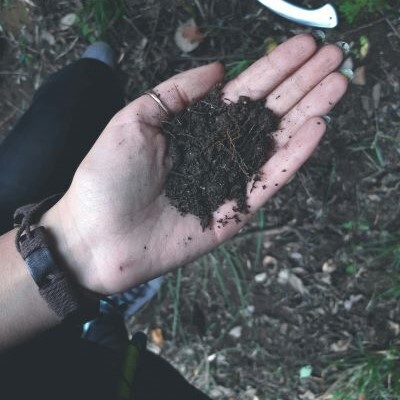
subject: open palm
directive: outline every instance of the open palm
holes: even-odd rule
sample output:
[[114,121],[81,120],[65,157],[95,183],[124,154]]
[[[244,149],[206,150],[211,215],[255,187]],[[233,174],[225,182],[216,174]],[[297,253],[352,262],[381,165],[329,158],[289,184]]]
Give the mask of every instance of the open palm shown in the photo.
[[[282,44],[268,56],[262,58],[224,87],[224,98],[236,102],[241,94],[254,99],[266,99],[266,105],[282,118],[277,135],[277,151],[263,168],[264,176],[275,183],[262,190],[262,181],[254,191],[248,191],[249,214],[242,217],[242,223],[231,222],[221,230],[214,221],[203,233],[198,218],[191,215],[182,216],[169,202],[164,193],[164,186],[170,165],[166,150],[166,143],[160,127],[166,116],[153,99],[145,95],[130,103],[112,119],[77,171],[70,189],[56,206],[63,217],[63,229],[67,247],[75,248],[73,267],[82,284],[98,293],[107,294],[118,292],[164,273],[211,250],[235,234],[257,209],[288,181],[312,153],[325,131],[323,116],[336,104],[346,91],[347,79],[336,71],[343,58],[341,50],[336,45],[327,45],[319,49],[311,35],[299,35]],[[172,113],[176,113],[203,96],[224,77],[223,68],[218,62],[179,74],[153,89]],[[218,211],[220,215],[232,215],[232,203],[226,203]]]

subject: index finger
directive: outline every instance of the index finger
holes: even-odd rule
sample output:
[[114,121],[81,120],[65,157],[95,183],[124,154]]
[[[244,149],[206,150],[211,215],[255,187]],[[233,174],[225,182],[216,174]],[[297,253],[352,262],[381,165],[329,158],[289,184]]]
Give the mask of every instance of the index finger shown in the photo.
[[317,51],[317,42],[311,34],[300,34],[288,40],[279,46],[268,55],[261,58],[234,79],[227,83],[223,91],[225,99],[235,102],[242,96],[246,96],[254,100],[265,98],[270,92],[302,65]]

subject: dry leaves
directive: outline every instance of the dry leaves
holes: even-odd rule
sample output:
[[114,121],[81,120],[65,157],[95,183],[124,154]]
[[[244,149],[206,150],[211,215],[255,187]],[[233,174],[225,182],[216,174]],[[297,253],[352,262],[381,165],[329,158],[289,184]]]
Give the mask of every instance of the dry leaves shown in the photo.
[[268,268],[274,269],[277,267],[278,263],[277,259],[271,256],[267,255],[263,258],[262,265],[263,263],[263,267]]
[[297,276],[291,273],[289,270],[285,269],[285,270],[280,271],[278,277],[278,283],[279,283],[283,285],[288,285],[290,286],[299,293],[303,295],[307,295],[309,291],[305,287],[301,279]]
[[68,13],[70,14],[66,14],[60,21],[60,30],[68,30],[71,26],[75,24],[77,20],[77,15],[73,13]]
[[354,76],[352,80],[352,83],[356,85],[364,86],[366,83],[366,70],[365,66],[361,66],[361,67],[356,68],[354,72]]
[[175,42],[179,49],[186,53],[190,52],[196,49],[205,38],[205,35],[201,32],[194,19],[192,18],[182,24],[180,24],[175,33]]
[[241,337],[242,333],[242,328],[241,326],[237,326],[233,328],[229,331],[228,335],[234,339],[239,339]]
[[152,330],[151,331],[151,338],[152,342],[156,344],[157,346],[161,347],[164,345],[165,341],[162,331],[160,328],[156,328]]

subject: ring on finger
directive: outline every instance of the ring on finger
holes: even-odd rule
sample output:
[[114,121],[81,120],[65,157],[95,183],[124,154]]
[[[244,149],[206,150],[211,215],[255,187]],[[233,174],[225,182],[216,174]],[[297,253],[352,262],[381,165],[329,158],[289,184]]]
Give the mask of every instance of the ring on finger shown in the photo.
[[162,102],[154,91],[150,90],[151,91],[146,91],[145,94],[151,97],[158,105],[167,115],[170,115],[170,113],[168,109]]

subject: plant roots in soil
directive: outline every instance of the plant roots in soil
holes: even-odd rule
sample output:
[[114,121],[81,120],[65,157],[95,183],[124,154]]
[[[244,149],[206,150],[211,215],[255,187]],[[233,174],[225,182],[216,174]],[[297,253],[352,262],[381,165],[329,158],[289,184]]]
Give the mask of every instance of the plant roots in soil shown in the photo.
[[[250,181],[256,182],[261,180],[260,169],[273,153],[275,145],[273,134],[278,127],[279,119],[270,110],[265,108],[265,101],[252,101],[246,97],[241,97],[237,103],[228,103],[221,101],[222,94],[216,87],[207,96],[165,123],[163,129],[168,141],[169,153],[172,160],[172,168],[167,179],[166,194],[172,203],[183,215],[192,214],[198,217],[204,230],[212,220],[212,213],[227,200],[236,201],[233,220],[240,221],[239,213],[247,213],[249,208],[247,204],[247,186]],[[218,221],[223,226],[228,222],[228,216]]]

